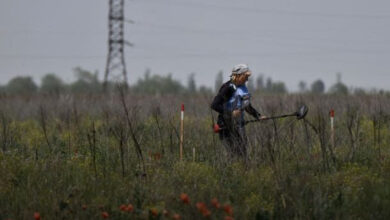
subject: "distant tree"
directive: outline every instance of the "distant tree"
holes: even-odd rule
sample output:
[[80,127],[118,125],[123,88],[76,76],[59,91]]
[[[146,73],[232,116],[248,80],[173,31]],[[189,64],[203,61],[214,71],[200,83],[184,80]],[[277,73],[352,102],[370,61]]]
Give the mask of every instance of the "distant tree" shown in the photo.
[[348,88],[345,84],[341,83],[337,83],[335,84],[329,89],[329,93],[334,94],[338,94],[347,95],[349,93],[349,89]]
[[147,71],[144,72],[144,78],[147,82],[150,78],[151,74],[151,70],[149,68],[145,70]]
[[248,80],[246,87],[247,85],[247,87],[250,92],[254,92],[255,90],[255,88],[253,80],[250,76]]
[[272,78],[268,77],[266,81],[266,88],[265,86],[266,91],[270,91],[271,93],[273,85]]
[[341,73],[337,73],[337,81],[329,90],[330,93],[333,94],[338,94],[347,95],[349,93],[349,89],[348,88],[345,84],[341,82]]
[[195,74],[193,73],[192,72],[189,76],[188,81],[187,88],[190,93],[195,93],[197,90],[195,78]]
[[264,90],[264,80],[263,75],[259,75],[256,79],[256,90]]
[[223,83],[223,71],[219,71],[216,76],[215,84],[214,88],[216,92],[219,90]]
[[23,76],[19,76],[14,78],[9,81],[6,87],[6,92],[13,94],[26,95],[36,93],[38,89],[37,85],[35,83],[32,78],[28,76],[24,77]]
[[0,95],[4,94],[5,92],[6,94],[6,86],[0,85]]
[[133,92],[145,94],[174,94],[183,93],[185,90],[184,86],[178,81],[173,79],[172,78],[171,74],[168,74],[168,76],[164,76],[156,75],[151,76],[147,73],[146,72],[143,79],[139,79],[136,85],[132,86],[131,89]]
[[307,91],[307,86],[306,82],[302,81],[301,80],[298,84],[299,90],[302,94],[303,93]]
[[199,93],[204,94],[212,94],[213,92],[211,88],[204,86],[200,86],[199,89]]
[[258,89],[263,87],[265,89],[259,89],[269,93],[273,93],[282,94],[287,93],[287,89],[284,83],[284,82],[279,81],[277,82],[273,82],[272,78],[270,77],[269,76],[266,80],[265,87],[261,84],[263,84],[263,79],[262,77],[257,79],[258,87]]
[[101,92],[102,90],[102,85],[99,81],[98,76],[98,72],[96,71],[93,73],[89,71],[83,69],[79,67],[78,67],[74,69],[74,71],[77,79],[75,82],[70,85],[72,91],[77,93],[94,92]]
[[285,84],[282,82],[275,82],[273,83],[272,83],[270,91],[272,93],[282,94],[287,93],[287,90]]
[[63,91],[64,91],[65,87],[65,86],[61,79],[54,74],[53,73],[49,73],[44,76],[41,81],[41,86],[40,91],[46,93],[53,93],[58,94]]
[[320,79],[319,79],[315,81],[311,84],[311,92],[315,94],[323,94],[325,91],[325,86],[324,82]]
[[362,96],[367,94],[367,92],[362,88],[356,88],[353,90],[353,94],[355,95]]

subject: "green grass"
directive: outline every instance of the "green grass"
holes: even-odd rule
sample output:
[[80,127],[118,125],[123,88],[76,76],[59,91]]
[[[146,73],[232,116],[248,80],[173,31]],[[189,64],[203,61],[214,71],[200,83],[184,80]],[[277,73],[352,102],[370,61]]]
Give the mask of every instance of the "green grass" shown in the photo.
[[[302,121],[295,122],[290,126],[279,129],[290,123],[290,119],[249,125],[247,129],[250,142],[247,160],[228,157],[217,136],[212,133],[207,103],[202,104],[206,110],[202,110],[199,106],[203,99],[198,97],[188,99],[185,125],[184,160],[179,162],[179,141],[176,133],[179,129],[179,113],[171,103],[180,103],[180,97],[161,97],[155,106],[146,104],[142,100],[127,102],[135,138],[141,146],[142,156],[137,153],[131,131],[122,107],[115,97],[107,100],[99,97],[89,98],[59,99],[39,100],[4,99],[1,110],[0,147],[0,219],[33,219],[34,212],[39,212],[42,219],[99,219],[104,211],[108,213],[111,219],[170,219],[175,212],[185,219],[199,219],[204,218],[196,206],[196,202],[204,202],[211,213],[210,219],[222,219],[228,214],[221,208],[217,209],[212,206],[211,200],[216,197],[221,205],[232,205],[234,219],[385,219],[390,217],[390,140],[388,112],[376,113],[376,109],[369,108],[378,97],[350,97],[338,98],[344,102],[329,103],[329,97],[270,97],[262,105],[264,113],[270,114],[274,111],[288,111],[295,102],[304,100],[311,109],[306,119],[316,128],[325,128],[317,132]],[[327,110],[329,106],[336,107],[338,115],[336,122],[336,143],[334,149],[329,141],[330,137]],[[360,116],[353,120],[348,107],[352,103],[358,109]],[[135,210],[131,213],[120,211],[121,204],[132,204]],[[189,195],[190,203],[185,205],[180,199],[181,192]],[[289,100],[285,107],[278,107],[280,100]],[[385,106],[390,104],[387,98],[378,103]],[[352,121],[352,135],[348,130],[348,120]],[[196,156],[193,162],[192,148],[196,148]],[[163,215],[164,210],[169,211],[169,218]],[[152,214],[151,209],[157,210],[157,217]]]

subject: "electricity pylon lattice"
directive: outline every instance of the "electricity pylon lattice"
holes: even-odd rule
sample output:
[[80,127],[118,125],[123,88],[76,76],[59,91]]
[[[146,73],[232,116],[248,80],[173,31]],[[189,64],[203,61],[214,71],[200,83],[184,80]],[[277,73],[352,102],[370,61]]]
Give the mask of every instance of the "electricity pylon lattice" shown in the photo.
[[107,87],[108,77],[116,82],[122,82],[127,86],[127,77],[126,66],[124,56],[124,46],[125,42],[124,37],[124,0],[109,0],[109,28],[108,51],[107,60],[105,72],[104,85],[105,89]]

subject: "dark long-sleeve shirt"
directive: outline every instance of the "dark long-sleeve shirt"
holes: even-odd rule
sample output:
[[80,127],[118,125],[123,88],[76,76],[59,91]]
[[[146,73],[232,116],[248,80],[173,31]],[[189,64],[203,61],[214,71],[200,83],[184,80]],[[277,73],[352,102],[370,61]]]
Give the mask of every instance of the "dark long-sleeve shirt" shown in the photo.
[[[229,113],[226,108],[225,109],[226,104],[233,95],[235,92],[237,88],[236,87],[231,81],[226,81],[221,87],[218,93],[215,97],[211,105],[211,108],[216,111],[221,115]],[[250,103],[249,105],[244,108],[244,110],[254,117],[258,119],[261,115],[257,112],[255,108],[254,109]]]

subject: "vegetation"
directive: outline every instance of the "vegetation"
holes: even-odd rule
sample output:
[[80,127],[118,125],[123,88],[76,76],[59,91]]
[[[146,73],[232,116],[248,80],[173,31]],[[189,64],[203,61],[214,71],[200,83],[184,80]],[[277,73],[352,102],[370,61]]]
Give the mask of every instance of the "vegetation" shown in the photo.
[[[384,91],[368,92],[358,88],[349,90],[341,81],[341,74],[326,95],[325,85],[320,79],[313,82],[309,89],[306,82],[299,81],[299,94],[288,94],[284,82],[276,82],[261,75],[249,81],[247,86],[253,94],[253,105],[266,115],[275,115],[292,112],[303,103],[310,107],[309,115],[303,120],[286,119],[249,124],[247,130],[249,141],[248,158],[230,158],[211,128],[212,120],[216,115],[212,115],[209,106],[215,92],[204,86],[197,87],[194,73],[189,74],[186,87],[170,76],[151,75],[149,70],[136,84],[126,88],[119,88],[112,83],[108,84],[109,91],[105,93],[96,73],[75,67],[76,81],[68,84],[54,74],[44,76],[39,86],[29,77],[16,77],[0,89],[0,219],[92,219],[101,218],[124,219],[204,219],[342,219],[346,218],[379,219],[389,218],[390,192],[390,95]],[[186,107],[184,150],[184,160],[179,162],[179,107],[182,102]],[[336,112],[334,137],[330,130],[328,112],[332,108]],[[218,90],[223,82],[223,72],[218,72],[214,90]]]
[[[229,158],[217,137],[211,130],[211,115],[208,107],[213,95],[190,95],[186,93],[179,95],[146,96],[118,90],[108,94],[74,94],[60,93],[51,95],[31,94],[22,96],[4,95],[0,97],[0,219],[97,219],[101,218],[124,219],[199,219],[207,217],[213,219],[352,219],[386,219],[390,217],[389,207],[390,203],[390,101],[387,95],[347,96],[315,95],[254,95],[253,105],[259,107],[264,114],[273,115],[294,111],[301,103],[305,103],[311,108],[305,120],[286,119],[251,124],[247,126],[249,141],[248,159]],[[179,106],[183,101],[186,107],[185,121],[184,160],[179,162]],[[331,143],[328,111],[335,108],[335,142]],[[193,147],[196,153],[193,161]]]
[[[18,76],[10,80],[6,86],[0,86],[0,94],[14,95],[30,95],[35,93],[57,95],[66,93],[71,94],[104,94],[105,92],[103,83],[99,79],[97,71],[93,72],[78,67],[73,70],[76,78],[74,82],[68,84],[64,83],[62,79],[53,73],[46,74],[41,80],[40,87],[35,83],[31,77],[27,76],[22,77]],[[163,95],[172,94],[176,95],[191,94],[210,95],[218,91],[220,87],[224,82],[223,72],[221,70],[216,74],[214,87],[213,89],[203,85],[198,87],[195,79],[196,73],[189,73],[186,87],[179,81],[173,78],[171,74],[163,75],[151,74],[151,70],[147,69],[143,78],[139,78],[136,84],[127,87],[132,94],[157,95]],[[325,83],[320,79],[315,80],[308,89],[307,83],[301,80],[298,84],[298,93],[303,94],[311,93],[319,95],[328,93],[334,95],[344,95],[353,94],[362,96],[375,94],[390,95],[390,91],[376,90],[367,91],[361,88],[348,88],[341,80],[341,73],[338,73],[336,82],[326,91]],[[269,94],[287,94],[289,92],[284,82],[278,81],[273,81],[271,77],[266,77],[261,74],[256,77],[250,77],[247,86],[252,93]],[[115,83],[111,82],[107,82],[107,91],[115,91]]]

